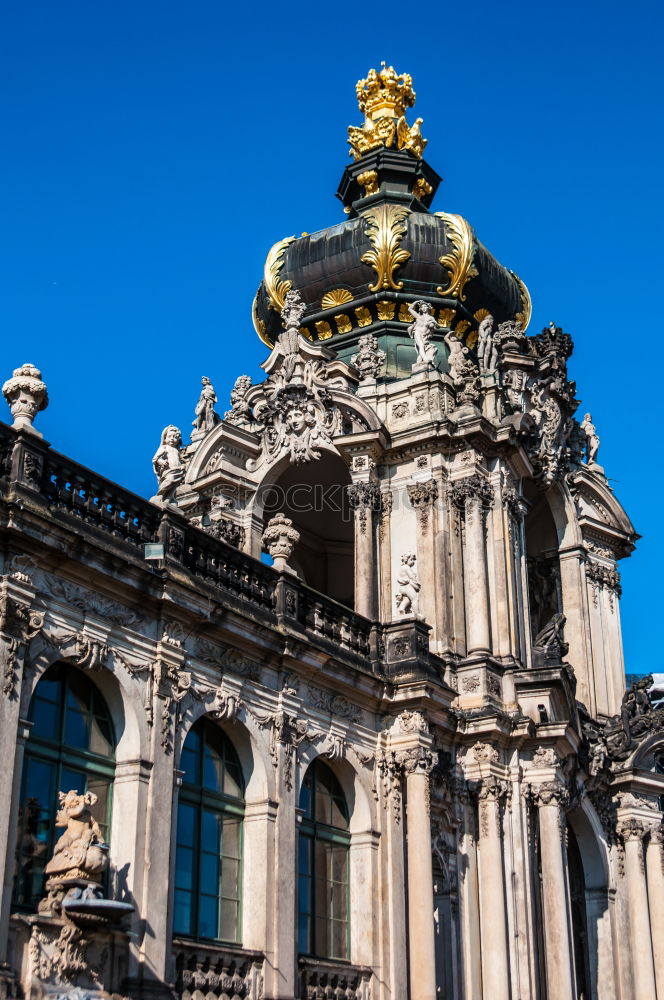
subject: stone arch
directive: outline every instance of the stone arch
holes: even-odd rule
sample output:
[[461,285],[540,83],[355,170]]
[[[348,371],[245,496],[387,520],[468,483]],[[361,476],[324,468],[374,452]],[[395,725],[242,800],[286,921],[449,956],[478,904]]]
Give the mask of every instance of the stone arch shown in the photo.
[[316,758],[320,757],[335,775],[340,784],[348,805],[350,821],[349,827],[351,835],[372,830],[375,825],[375,805],[372,798],[370,780],[360,769],[352,763],[348,756],[333,759],[325,755],[325,751],[318,749],[312,744],[308,744],[300,749],[298,759],[297,777],[295,791],[295,801],[298,803],[303,780],[307,770]]

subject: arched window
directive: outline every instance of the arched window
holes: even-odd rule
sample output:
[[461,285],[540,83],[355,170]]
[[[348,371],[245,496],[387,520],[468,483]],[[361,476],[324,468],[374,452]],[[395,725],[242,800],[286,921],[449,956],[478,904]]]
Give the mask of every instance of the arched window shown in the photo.
[[348,960],[349,956],[349,852],[350,840],[348,807],[341,787],[333,772],[320,759],[316,759],[306,773],[300,795],[300,808],[302,812],[299,838],[298,923],[299,953],[320,958]]
[[183,936],[240,943],[242,822],[244,811],[244,783],[237,754],[225,733],[209,719],[201,718],[192,727],[185,740],[180,766],[184,773],[178,807],[174,913],[174,934]]
[[15,905],[23,909],[33,909],[44,892],[44,866],[52,855],[54,842],[62,831],[56,831],[55,822],[58,792],[74,789],[80,792],[90,791],[96,793],[97,801],[92,811],[107,841],[110,833],[112,786],[115,768],[114,757],[116,741],[109,712],[99,691],[83,672],[66,664],[56,664],[48,670],[37,684],[30,705],[28,718],[32,725],[25,749],[18,827],[14,898]]

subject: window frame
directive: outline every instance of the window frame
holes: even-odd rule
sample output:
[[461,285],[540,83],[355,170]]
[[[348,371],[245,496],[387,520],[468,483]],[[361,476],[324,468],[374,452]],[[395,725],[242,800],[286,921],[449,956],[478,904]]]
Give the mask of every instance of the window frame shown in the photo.
[[[301,786],[297,860],[297,940],[298,954],[304,958],[336,962],[350,962],[351,947],[350,848],[351,844],[350,819],[347,799],[333,770],[317,757],[308,768]],[[317,872],[317,844],[334,844],[344,849],[344,881],[336,884],[343,885],[345,890],[345,947],[343,955],[330,955],[325,945],[321,947],[318,941],[317,925],[320,918],[317,907],[320,903],[318,883],[322,881]],[[316,819],[318,778],[321,771],[331,778],[331,785],[337,789],[331,797],[342,800],[347,826],[344,828]],[[327,937],[334,938],[330,933],[331,925],[339,921],[330,911],[330,885],[335,882],[325,876],[324,916]],[[306,781],[311,777],[309,815],[301,805]],[[310,853],[310,870],[308,874],[302,871],[302,851],[305,844]],[[307,948],[303,949],[302,933],[300,923],[304,915],[309,921]],[[308,911],[304,911],[302,905],[302,879],[308,879]]]
[[[179,790],[176,819],[173,891],[173,910],[172,927],[174,936],[181,939],[240,946],[242,939],[243,898],[243,867],[245,796],[246,788],[240,760],[232,741],[223,729],[206,716],[201,716],[191,727],[184,742],[181,755],[180,767],[187,742],[193,731],[201,743],[197,754],[197,780],[195,784],[187,781],[184,775]],[[214,897],[209,893],[201,893],[201,867],[202,855],[214,853],[203,849],[203,817],[205,812],[214,814],[221,823],[222,851],[220,855],[219,886],[221,890],[221,871],[224,857],[238,863],[236,934],[235,938],[219,936],[211,937],[200,933],[200,903],[202,895],[217,899],[218,926],[221,922],[221,904],[225,898],[219,893]],[[213,731],[224,747],[224,776],[228,756],[238,768],[242,799],[204,787],[206,732]],[[223,823],[225,818],[239,820],[237,859],[223,853]],[[192,886],[189,890],[178,885],[178,852],[181,847],[192,850]],[[180,843],[180,809],[186,805],[194,810],[194,834],[192,843]],[[191,901],[190,918],[190,930],[186,931],[176,926],[178,892],[188,893]]]

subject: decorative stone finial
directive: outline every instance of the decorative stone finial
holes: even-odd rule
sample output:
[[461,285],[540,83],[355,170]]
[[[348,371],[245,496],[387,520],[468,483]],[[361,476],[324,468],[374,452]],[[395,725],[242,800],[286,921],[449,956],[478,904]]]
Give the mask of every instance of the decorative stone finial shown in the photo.
[[180,429],[170,424],[162,431],[160,446],[152,460],[153,468],[158,481],[158,490],[156,495],[151,499],[155,502],[173,502],[175,489],[184,477],[185,468],[181,455],[182,438]]
[[359,352],[351,357],[350,361],[360,373],[360,381],[376,380],[383,368],[387,354],[378,347],[378,340],[373,334],[365,334],[358,339]]
[[18,429],[28,430],[40,435],[32,426],[36,414],[48,406],[48,397],[47,386],[41,379],[41,371],[29,362],[20,367],[14,370],[12,378],[6,381],[2,388],[2,392],[11,410],[14,420],[13,426]]
[[270,519],[262,537],[263,548],[274,559],[274,568],[281,572],[285,571],[293,574],[294,570],[287,564],[300,537],[300,533],[293,526],[292,520],[280,513]]

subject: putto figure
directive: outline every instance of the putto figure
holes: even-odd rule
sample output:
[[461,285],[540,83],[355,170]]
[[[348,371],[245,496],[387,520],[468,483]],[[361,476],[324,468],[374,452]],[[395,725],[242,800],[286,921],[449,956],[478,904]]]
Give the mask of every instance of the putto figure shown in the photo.
[[435,367],[437,358],[437,350],[436,345],[431,339],[434,332],[438,329],[438,325],[433,315],[433,310],[430,304],[422,300],[417,301],[408,305],[408,311],[415,321],[408,326],[408,333],[414,340],[417,352],[417,364]]
[[195,411],[195,418],[193,422],[194,430],[195,435],[205,434],[211,430],[220,420],[219,415],[215,412],[214,407],[217,401],[216,393],[210,379],[203,375],[202,380],[202,388],[198,402]]
[[252,386],[252,380],[250,376],[246,375],[241,375],[236,380],[230,395],[231,410],[225,412],[224,419],[228,422],[236,424],[247,424],[252,422],[251,408],[245,399],[246,394]]
[[175,488],[183,480],[185,470],[181,455],[182,439],[180,429],[170,424],[162,431],[160,446],[152,460],[153,468],[158,481],[158,490],[156,496],[151,499],[157,502],[173,502]]
[[414,553],[404,553],[401,558],[401,566],[396,577],[397,591],[395,600],[398,612],[404,616],[412,615],[419,619],[419,594],[421,587],[415,569],[416,557]]

